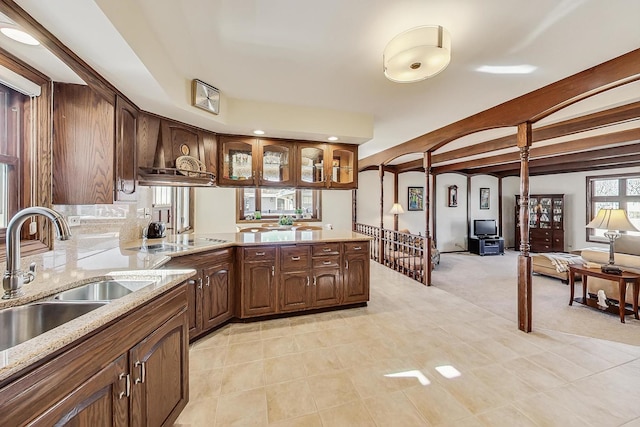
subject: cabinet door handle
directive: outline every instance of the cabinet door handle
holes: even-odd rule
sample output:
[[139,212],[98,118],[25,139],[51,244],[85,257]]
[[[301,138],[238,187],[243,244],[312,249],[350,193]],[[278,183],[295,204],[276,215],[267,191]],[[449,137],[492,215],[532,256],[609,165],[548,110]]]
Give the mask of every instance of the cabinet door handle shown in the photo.
[[349,269],[349,264],[348,260],[345,260],[345,269]]
[[308,275],[306,278],[306,286],[308,287],[310,284],[310,279]]
[[293,261],[299,261],[301,259],[300,256],[292,256],[291,259]]
[[131,387],[129,374],[121,373],[118,378],[120,380],[125,380],[125,391],[120,392],[118,396],[119,399],[130,396],[130,387]]
[[333,263],[330,261],[323,261],[323,265],[330,265]]
[[272,268],[272,276],[276,275],[275,274],[275,266],[272,266],[271,270]]
[[357,246],[353,247],[353,250],[361,250],[361,247],[360,246]]
[[134,365],[135,367],[140,366],[140,377],[139,377],[133,382],[136,384],[145,382],[146,373],[145,362],[136,361]]
[[255,256],[264,256],[265,254],[265,252],[257,252],[256,251]]
[[198,281],[198,288],[201,289],[203,288],[203,282],[202,278],[199,278]]
[[208,287],[210,287],[210,276],[207,276],[206,285]]
[[323,248],[323,252],[331,252],[331,248]]

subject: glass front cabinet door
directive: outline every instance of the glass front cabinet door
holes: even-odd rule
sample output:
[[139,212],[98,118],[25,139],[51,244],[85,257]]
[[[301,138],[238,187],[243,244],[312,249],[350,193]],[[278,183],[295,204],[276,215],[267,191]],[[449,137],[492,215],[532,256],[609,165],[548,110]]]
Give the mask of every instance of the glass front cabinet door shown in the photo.
[[292,142],[282,141],[260,140],[261,167],[258,172],[259,178],[259,184],[262,186],[291,186],[295,185],[294,172],[294,145]]
[[357,147],[349,145],[298,143],[299,170],[298,186],[308,188],[316,187],[325,188],[355,188],[357,185]]
[[346,145],[328,145],[329,161],[328,168],[329,188],[353,188],[357,187],[357,147]]
[[256,148],[257,142],[256,138],[246,137],[222,136],[220,139],[220,148],[221,150],[218,181],[220,185],[243,186],[255,186],[258,182],[256,175],[258,153]]
[[325,144],[315,144],[307,143],[298,145],[299,171],[298,186],[307,188],[316,187],[326,187],[325,160]]

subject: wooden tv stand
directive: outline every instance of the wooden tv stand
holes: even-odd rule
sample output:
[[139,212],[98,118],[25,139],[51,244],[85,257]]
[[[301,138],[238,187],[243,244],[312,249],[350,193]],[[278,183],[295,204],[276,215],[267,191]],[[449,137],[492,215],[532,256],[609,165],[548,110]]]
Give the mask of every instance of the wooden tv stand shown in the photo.
[[469,237],[469,252],[482,256],[487,255],[504,255],[504,238],[496,236],[494,237],[484,237],[480,238],[476,236]]

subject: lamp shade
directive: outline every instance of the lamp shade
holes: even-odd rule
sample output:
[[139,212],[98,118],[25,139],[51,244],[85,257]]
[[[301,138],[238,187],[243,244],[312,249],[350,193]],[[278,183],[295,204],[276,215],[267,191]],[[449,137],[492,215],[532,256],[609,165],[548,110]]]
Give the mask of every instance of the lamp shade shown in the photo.
[[449,34],[442,26],[420,26],[406,31],[395,36],[384,49],[383,58],[384,75],[391,81],[403,83],[417,82],[434,76],[446,68],[450,61],[451,55],[451,39]]
[[388,212],[391,214],[403,214],[404,212],[403,208],[402,207],[399,203],[394,203],[390,211]]
[[622,231],[639,231],[635,227],[629,220],[626,213],[623,209],[603,209],[605,208],[599,210],[595,218],[585,226],[587,228]]

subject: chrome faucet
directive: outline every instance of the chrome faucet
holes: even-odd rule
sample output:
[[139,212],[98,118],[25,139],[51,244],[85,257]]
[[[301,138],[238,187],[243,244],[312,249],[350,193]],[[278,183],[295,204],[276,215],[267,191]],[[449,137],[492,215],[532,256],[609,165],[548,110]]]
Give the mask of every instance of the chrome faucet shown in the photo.
[[20,296],[23,292],[21,288],[23,284],[31,282],[35,277],[35,264],[32,264],[29,271],[22,271],[20,268],[20,233],[23,223],[30,217],[36,215],[40,215],[44,216],[50,220],[54,226],[57,236],[61,240],[68,240],[71,236],[70,229],[68,224],[61,214],[49,208],[36,206],[23,209],[16,213],[10,221],[6,229],[6,253],[7,269],[4,274],[3,281],[4,294],[2,299],[8,299]]

